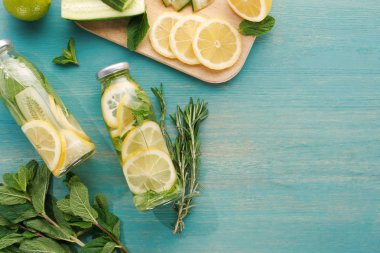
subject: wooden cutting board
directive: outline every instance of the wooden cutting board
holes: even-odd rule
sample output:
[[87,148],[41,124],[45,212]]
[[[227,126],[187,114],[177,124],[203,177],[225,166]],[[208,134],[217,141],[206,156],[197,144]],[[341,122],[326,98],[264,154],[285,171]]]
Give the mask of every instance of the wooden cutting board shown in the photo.
[[[242,36],[242,42],[243,46],[241,57],[235,65],[228,69],[219,71],[211,70],[201,65],[191,66],[183,63],[177,60],[168,59],[160,55],[154,51],[150,44],[148,36],[147,36],[136,51],[141,54],[155,60],[189,75],[209,83],[222,83],[231,79],[240,72],[247,58],[255,40],[255,38],[251,36]],[[121,20],[93,21],[77,22],[79,26],[88,31],[99,36],[127,48],[127,35],[126,28],[127,20]],[[220,18],[228,21],[237,28],[242,19],[233,12],[226,0],[215,0],[213,4],[197,13],[200,15],[209,18]],[[151,26],[158,16],[164,12],[173,11],[172,8],[164,6],[161,0],[146,0],[148,17]],[[180,12],[184,15],[192,13],[192,8],[189,6]]]

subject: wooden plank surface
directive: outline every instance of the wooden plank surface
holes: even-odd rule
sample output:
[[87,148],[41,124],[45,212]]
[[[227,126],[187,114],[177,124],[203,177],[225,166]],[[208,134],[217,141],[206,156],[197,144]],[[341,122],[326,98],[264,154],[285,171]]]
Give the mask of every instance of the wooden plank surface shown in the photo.
[[[136,51],[145,56],[153,59],[189,75],[210,83],[222,83],[231,79],[239,73],[243,66],[248,56],[254,42],[255,38],[251,36],[241,36],[242,40],[242,52],[241,56],[235,65],[228,69],[217,71],[209,69],[201,65],[192,66],[181,62],[179,60],[171,59],[162,56],[155,51],[150,44],[148,36],[145,38]],[[126,26],[127,22],[124,20],[112,20],[110,21],[102,21],[78,22],[78,25],[88,31],[113,42],[127,48],[127,39]],[[200,15],[207,18],[221,18],[230,22],[237,29],[242,19],[233,12],[226,0],[216,0],[213,4],[197,13]],[[146,0],[148,17],[151,26],[159,16],[164,12],[173,11],[173,8],[166,8],[163,4],[161,0]],[[179,13],[186,15],[193,13],[191,6],[188,6]]]
[[[318,0],[274,0],[272,15],[277,18],[277,25],[271,34],[258,38],[241,73],[225,85],[211,86],[145,57],[85,32],[71,22],[60,19],[59,1],[53,1],[47,18],[32,24],[18,21],[9,16],[0,4],[0,36],[12,39],[18,51],[28,57],[43,71],[62,98],[97,145],[97,154],[75,172],[84,179],[92,193],[104,192],[114,204],[112,208],[122,219],[122,239],[132,253],[165,253],[170,252],[197,253],[340,253],[378,253],[380,248],[380,39],[380,6],[377,0],[350,1],[340,0],[325,2]],[[95,78],[96,70],[119,61],[129,61],[133,77],[148,91],[150,87],[164,83],[170,113],[174,111],[177,104],[185,104],[189,96],[209,100],[210,116],[201,132],[203,152],[202,181],[203,189],[193,213],[186,223],[186,231],[180,238],[172,235],[166,224],[172,221],[168,211],[141,213],[136,211],[101,117],[99,101],[100,87]],[[37,156],[4,107],[0,105],[0,162],[1,174],[9,171]],[[52,58],[59,55],[70,36],[75,37],[80,67],[60,67],[51,63]],[[66,193],[60,180],[54,180],[55,193],[62,196]]]

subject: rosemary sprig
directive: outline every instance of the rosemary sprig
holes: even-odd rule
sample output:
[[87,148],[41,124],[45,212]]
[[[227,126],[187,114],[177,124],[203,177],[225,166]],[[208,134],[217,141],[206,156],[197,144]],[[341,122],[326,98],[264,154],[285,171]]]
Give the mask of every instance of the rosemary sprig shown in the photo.
[[174,157],[173,157],[179,178],[184,188],[184,191],[179,199],[175,204],[175,209],[177,213],[177,219],[173,231],[175,233],[181,233],[184,228],[184,220],[190,212],[192,206],[193,198],[198,195],[200,163],[200,156],[201,154],[199,137],[198,137],[200,125],[208,116],[207,102],[198,99],[195,104],[192,98],[183,111],[178,105],[177,112],[171,117],[177,128],[178,134],[174,146]]
[[166,103],[164,99],[162,83],[160,89],[156,88],[152,88],[152,91],[160,103],[161,109],[160,125],[162,132],[166,139],[167,143],[171,150],[171,154],[173,162],[176,168],[179,179],[183,188],[181,196],[174,204],[174,208],[177,213],[177,218],[173,230],[174,233],[181,233],[184,228],[184,220],[190,212],[192,206],[193,198],[198,195],[199,181],[200,161],[201,149],[200,151],[199,131],[201,123],[208,117],[207,101],[198,100],[194,103],[193,99],[191,98],[187,106],[182,110],[180,106],[177,106],[177,110],[175,114],[170,116],[177,129],[177,136],[173,144],[165,128]]

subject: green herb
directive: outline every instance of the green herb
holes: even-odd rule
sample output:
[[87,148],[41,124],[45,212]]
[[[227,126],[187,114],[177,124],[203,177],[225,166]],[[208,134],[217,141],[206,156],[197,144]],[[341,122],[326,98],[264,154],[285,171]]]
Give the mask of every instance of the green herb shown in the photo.
[[166,103],[164,97],[163,85],[161,82],[160,88],[151,88],[152,91],[155,96],[159,102],[161,110],[160,122],[160,126],[162,133],[165,138],[169,151],[170,154],[172,154],[172,143],[169,135],[165,128],[165,120],[167,111],[166,107]]
[[74,40],[73,38],[70,38],[68,44],[67,49],[62,49],[62,56],[57,57],[53,59],[53,62],[59,65],[73,64],[79,66],[79,64],[77,60],[75,49]]
[[[101,194],[96,195],[94,204],[90,205],[88,190],[78,177],[69,172],[64,181],[69,190],[69,196],[59,201],[49,194],[51,175],[46,165],[39,166],[37,162],[32,161],[23,166],[15,173],[8,173],[4,175],[5,185],[0,185],[0,252],[40,252],[63,253],[77,252],[73,245],[81,247],[80,252],[100,252],[104,253],[127,252],[126,248],[120,243],[120,219],[110,212],[105,195]],[[86,234],[92,236],[93,240],[86,244],[78,238]]]
[[132,17],[129,22],[128,24],[127,31],[127,46],[130,50],[135,51],[141,42],[142,42],[146,35],[149,29],[149,24],[148,19],[146,11],[144,14]]
[[275,20],[272,16],[267,16],[263,21],[259,22],[253,22],[246,20],[242,21],[239,26],[239,32],[244,35],[249,35],[258,37],[268,33],[271,31],[275,24]]
[[173,144],[165,128],[165,123],[166,105],[163,94],[162,84],[160,89],[154,88],[152,91],[160,103],[161,107],[161,128],[167,140],[168,145],[170,145],[171,155],[180,181],[183,188],[180,198],[175,202],[174,207],[177,214],[177,218],[173,230],[174,233],[181,233],[184,228],[184,220],[190,212],[190,209],[193,207],[192,202],[194,197],[198,194],[200,165],[200,157],[201,153],[200,148],[199,133],[200,125],[208,116],[207,102],[198,99],[194,104],[192,97],[187,105],[183,110],[178,106],[175,114],[170,116],[177,129],[177,136]]
[[172,119],[177,128],[178,134],[173,147],[173,158],[179,178],[184,188],[184,189],[180,198],[175,204],[175,209],[177,213],[177,219],[173,231],[175,233],[181,233],[184,228],[184,221],[193,206],[192,205],[193,197],[198,195],[199,182],[200,160],[201,151],[200,150],[199,131],[200,125],[208,116],[207,102],[198,100],[195,104],[191,98],[189,104],[182,110],[178,105],[177,112],[172,117]]
[[136,126],[140,126],[146,118],[154,114],[153,113],[151,106],[151,103],[147,94],[142,90],[137,90],[136,92],[136,96],[139,101],[139,104],[137,108],[132,109],[132,114],[134,115],[135,121],[136,121],[134,125]]

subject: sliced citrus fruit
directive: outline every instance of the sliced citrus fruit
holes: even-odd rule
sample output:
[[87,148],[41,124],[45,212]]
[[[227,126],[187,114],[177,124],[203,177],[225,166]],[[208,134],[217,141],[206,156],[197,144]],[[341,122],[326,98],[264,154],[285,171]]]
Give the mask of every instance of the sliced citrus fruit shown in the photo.
[[192,44],[196,30],[201,23],[205,22],[205,19],[197,15],[189,15],[180,19],[173,27],[170,33],[170,47],[175,56],[181,61],[188,64],[193,65],[200,63],[196,56],[195,56]]
[[51,110],[55,116],[57,120],[61,125],[63,128],[71,130],[75,132],[83,138],[87,140],[88,141],[90,141],[90,139],[80,126],[79,124],[71,114],[69,114],[66,116],[61,107],[61,106],[56,103],[54,98],[53,96],[49,94],[49,102]]
[[104,92],[101,99],[101,104],[103,117],[107,125],[112,128],[118,128],[117,113],[117,109],[120,102],[124,95],[130,92],[135,90],[137,86],[134,83],[127,80],[126,82],[118,82],[110,85]]
[[272,5],[272,0],[228,0],[228,2],[232,9],[241,17],[247,20],[254,22],[259,22],[263,20],[269,13]]
[[95,145],[83,138],[74,131],[68,130],[62,130],[61,133],[65,140],[66,145],[65,150],[65,157],[63,163],[57,168],[52,172],[56,176],[61,176],[70,166],[75,165],[76,162],[80,162],[80,158],[84,157],[85,155],[94,151],[95,149]]
[[121,153],[123,161],[131,154],[139,150],[153,148],[153,147],[166,153],[168,153],[167,147],[160,128],[156,122],[150,121],[145,121],[141,126],[135,127],[129,132],[123,142],[122,147]]
[[215,19],[204,22],[204,23],[199,26],[194,37],[193,46],[194,52],[200,62],[205,66],[211,69],[218,70],[225,69],[231,67],[240,57],[242,48],[240,35],[236,29],[226,21]]
[[23,131],[29,140],[38,152],[48,167],[51,171],[55,170],[59,163],[62,151],[65,147],[65,141],[49,122],[39,120],[32,120],[23,125],[22,128]]
[[161,15],[154,23],[149,34],[150,41],[152,46],[156,52],[168,58],[176,58],[170,48],[169,37],[172,28],[175,24],[182,16],[176,12],[168,12]]
[[137,108],[137,104],[138,102],[135,98],[135,97],[129,94],[126,94],[122,99],[117,110],[118,133],[121,137],[130,130],[133,126],[135,122],[135,117],[133,113],[133,108]]
[[135,194],[142,194],[149,191],[153,191],[159,193],[163,191],[171,189],[177,179],[176,172],[171,159],[167,153],[156,149],[150,149],[143,151],[138,151],[130,156],[125,162],[123,166],[123,170],[130,189]]

